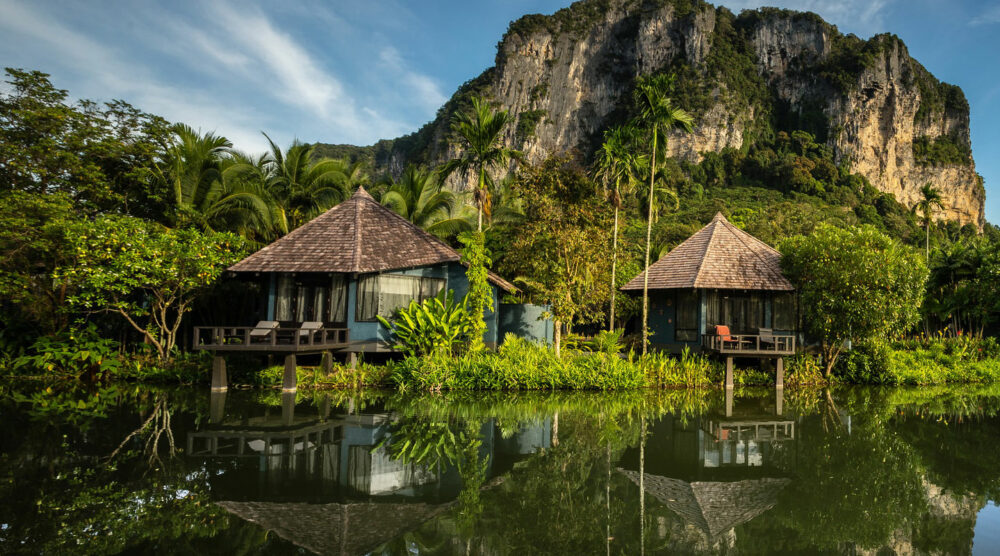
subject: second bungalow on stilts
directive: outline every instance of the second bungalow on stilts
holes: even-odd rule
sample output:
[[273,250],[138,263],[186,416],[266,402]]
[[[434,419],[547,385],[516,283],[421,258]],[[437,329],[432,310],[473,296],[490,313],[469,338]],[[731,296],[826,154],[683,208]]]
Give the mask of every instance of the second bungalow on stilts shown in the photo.
[[[776,358],[778,388],[783,386],[783,357],[796,353],[798,325],[797,304],[793,286],[781,271],[779,252],[730,223],[721,213],[717,213],[711,222],[650,266],[648,270],[649,320],[652,347],[677,353],[686,348],[718,354],[726,359],[726,388],[733,388],[733,357]],[[641,273],[621,288],[625,292],[642,295],[645,273]]]

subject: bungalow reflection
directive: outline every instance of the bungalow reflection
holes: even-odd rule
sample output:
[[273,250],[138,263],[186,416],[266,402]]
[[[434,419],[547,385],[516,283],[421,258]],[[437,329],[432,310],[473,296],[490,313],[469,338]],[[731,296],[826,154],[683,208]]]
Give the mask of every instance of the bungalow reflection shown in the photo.
[[[625,451],[619,471],[647,495],[669,510],[676,520],[664,515],[655,516],[656,527],[647,533],[666,542],[671,551],[693,552],[725,550],[735,545],[735,527],[757,518],[775,506],[783,489],[791,482],[789,463],[794,467],[797,420],[783,415],[783,391],[779,388],[773,404],[759,398],[741,399],[735,406],[731,391],[727,391],[724,411],[715,410],[693,418],[669,414],[650,424],[639,446]],[[646,496],[640,496],[644,514]],[[647,532],[643,526],[639,537],[645,537]]]
[[[320,397],[317,405],[296,404],[296,393],[283,393],[280,408],[267,406],[225,408],[226,392],[213,392],[209,423],[187,435],[187,455],[210,469],[210,491],[217,504],[233,514],[268,529],[296,545],[319,554],[359,554],[367,552],[454,506],[464,481],[455,463],[441,458],[429,464],[418,463],[394,453],[394,431],[408,420],[394,411],[376,406],[357,409],[352,399],[341,407],[333,407],[328,397]],[[477,427],[479,441],[477,461],[482,463],[487,479],[502,475],[517,462],[552,445],[552,419],[545,416],[507,431],[490,418]]]

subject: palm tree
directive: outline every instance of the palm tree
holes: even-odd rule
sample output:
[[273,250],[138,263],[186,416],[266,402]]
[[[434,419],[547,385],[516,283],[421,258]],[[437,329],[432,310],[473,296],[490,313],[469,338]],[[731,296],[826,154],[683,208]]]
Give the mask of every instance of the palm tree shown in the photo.
[[926,236],[925,241],[925,257],[929,263],[929,231],[932,221],[932,214],[934,207],[943,208],[943,199],[938,189],[934,188],[930,182],[921,187],[921,200],[913,206],[913,210],[922,212],[924,223]]
[[381,204],[418,226],[439,237],[444,238],[472,228],[468,219],[455,215],[460,209],[460,198],[450,191],[442,187],[435,174],[419,167],[408,165],[399,181],[390,181],[388,189],[381,195]]
[[210,132],[203,134],[184,124],[175,124],[172,129],[174,136],[162,163],[151,169],[149,175],[151,179],[173,194],[174,209],[170,217],[170,224],[176,226],[192,225],[205,230],[221,230],[240,231],[259,219],[264,218],[268,211],[267,203],[260,193],[243,183],[225,182],[224,171],[232,145],[226,138]]
[[605,131],[603,144],[598,151],[594,167],[595,173],[604,183],[605,190],[609,192],[609,201],[614,208],[613,244],[612,248],[611,293],[609,317],[609,331],[614,331],[616,294],[617,288],[616,282],[619,224],[619,212],[622,206],[622,193],[630,193],[637,182],[635,172],[644,161],[644,157],[635,155],[632,147],[635,137],[635,129],[627,127],[619,126]]
[[315,159],[314,146],[296,141],[284,152],[265,134],[270,145],[267,173],[267,190],[279,208],[282,233],[287,233],[333,206],[347,199],[355,188],[366,180],[360,163],[349,163],[345,160],[325,158]]
[[268,153],[256,154],[230,149],[228,155],[221,167],[222,181],[225,187],[231,190],[238,190],[252,193],[260,202],[255,204],[255,210],[236,222],[236,226],[232,229],[248,240],[254,247],[259,247],[275,239],[287,231],[287,223],[284,219],[281,207],[275,202],[267,188],[269,173],[270,159]]
[[643,78],[638,82],[633,96],[639,112],[635,120],[639,127],[648,132],[651,146],[651,157],[648,198],[648,209],[643,291],[643,331],[642,354],[647,353],[648,337],[648,273],[651,244],[652,215],[654,211],[654,183],[657,172],[657,155],[660,149],[665,156],[668,132],[677,129],[690,133],[693,129],[693,116],[684,110],[675,106],[667,95],[673,80],[664,74]]
[[502,146],[502,134],[510,119],[508,111],[495,111],[485,99],[473,97],[471,110],[460,112],[455,115],[451,124],[451,131],[462,141],[464,149],[460,156],[443,164],[439,170],[442,182],[457,170],[465,179],[473,171],[476,176],[474,198],[478,213],[477,231],[482,231],[483,215],[490,216],[492,207],[491,192],[494,188],[493,172],[507,167],[511,159],[521,160],[521,152]]

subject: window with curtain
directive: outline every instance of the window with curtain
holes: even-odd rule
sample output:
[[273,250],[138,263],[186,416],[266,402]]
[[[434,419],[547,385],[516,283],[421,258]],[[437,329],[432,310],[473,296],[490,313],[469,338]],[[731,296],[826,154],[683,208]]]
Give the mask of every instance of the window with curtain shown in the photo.
[[386,318],[392,317],[398,309],[405,307],[413,300],[420,302],[436,295],[445,288],[445,279],[400,275],[384,274],[382,275],[370,275],[359,278],[355,320],[360,322],[376,320],[376,315]]
[[706,314],[706,326],[711,328],[717,325],[727,325],[733,334],[745,334],[756,333],[759,328],[764,326],[764,308],[763,297],[756,293],[744,293],[728,291],[713,291],[707,293]]
[[348,284],[343,275],[338,274],[332,277],[330,289],[330,301],[329,308],[330,310],[328,320],[334,323],[345,323],[347,319],[346,310],[346,306],[348,294]]
[[276,295],[275,320],[282,321],[290,321],[294,320],[293,307],[292,305],[295,287],[294,280],[290,275],[283,274],[278,276],[276,290]]
[[783,294],[777,294],[772,297],[772,327],[774,330],[793,331],[797,330],[797,308],[796,297],[794,293],[787,293]]
[[675,341],[682,342],[693,342],[698,340],[699,331],[698,328],[698,316],[700,301],[700,296],[698,291],[677,291],[677,297],[675,319]]

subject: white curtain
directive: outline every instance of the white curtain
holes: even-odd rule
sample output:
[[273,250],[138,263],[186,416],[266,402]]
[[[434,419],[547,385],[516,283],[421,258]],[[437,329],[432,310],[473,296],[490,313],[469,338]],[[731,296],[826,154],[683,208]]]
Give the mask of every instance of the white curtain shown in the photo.
[[373,321],[378,313],[379,299],[379,279],[378,275],[368,275],[358,279],[357,290],[356,312],[355,321]]
[[346,305],[348,293],[347,283],[343,275],[337,274],[332,277],[331,285],[330,306],[330,312],[328,320],[335,323],[343,323],[347,321],[346,312]]
[[398,309],[408,306],[411,300],[421,300],[421,280],[417,277],[394,275],[380,275],[379,280],[379,305],[378,314],[386,318],[392,317]]
[[294,320],[292,309],[292,300],[294,289],[294,279],[289,275],[283,274],[278,276],[276,292],[276,298],[275,319],[279,321],[290,321]]
[[376,314],[390,319],[401,308],[408,306],[411,301],[415,300],[419,302],[436,295],[445,288],[446,280],[437,278],[423,278],[415,276],[385,274],[383,275],[370,275],[359,278],[355,320],[360,321],[368,321],[375,320]]

